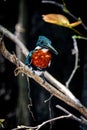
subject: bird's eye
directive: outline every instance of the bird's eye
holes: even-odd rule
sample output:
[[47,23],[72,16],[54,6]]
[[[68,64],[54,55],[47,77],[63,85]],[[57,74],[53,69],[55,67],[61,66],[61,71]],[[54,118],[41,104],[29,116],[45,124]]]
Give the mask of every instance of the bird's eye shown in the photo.
[[42,44],[45,42],[41,41],[41,45]]

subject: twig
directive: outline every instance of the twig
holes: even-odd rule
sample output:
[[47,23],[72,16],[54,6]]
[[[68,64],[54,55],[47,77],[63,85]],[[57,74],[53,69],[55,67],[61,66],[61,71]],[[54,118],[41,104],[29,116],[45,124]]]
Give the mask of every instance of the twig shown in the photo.
[[[79,118],[72,114],[64,108],[59,105],[56,105],[57,108],[63,111],[67,114],[71,114],[71,119],[73,119],[81,123],[82,123],[82,119]],[[87,122],[86,121],[86,123],[87,123]]]
[[53,4],[57,6],[62,8],[63,10],[64,6],[64,5],[52,0],[53,1],[49,0],[51,1],[47,0],[42,0],[42,3],[48,3]]
[[78,20],[78,18],[71,13],[66,7],[66,5],[63,1],[63,4],[61,4],[55,1],[51,1],[51,0],[50,1],[46,0],[42,0],[42,3],[47,3],[54,4],[56,6],[60,7],[64,12],[68,14],[73,18],[76,20]]
[[78,121],[79,123],[83,123],[83,124],[87,125],[87,119],[86,119],[82,116],[79,118],[75,116],[75,115],[70,113],[69,111],[59,105],[56,105],[57,108],[62,110],[63,111],[67,114],[70,115],[71,114],[71,119]]
[[24,125],[18,126],[18,128],[11,129],[14,130],[24,129],[33,130],[39,130],[40,128],[48,123],[52,122],[53,121],[60,120],[58,119],[70,118],[71,116],[71,114],[67,115],[65,115],[53,118],[46,121],[45,121],[39,125],[35,126],[36,127],[23,126]]
[[70,118],[79,122],[80,123],[87,124],[87,120],[84,118],[83,117],[79,118],[72,114],[68,111],[59,105],[56,105],[57,108],[65,112],[67,115],[65,115],[53,118],[46,121],[45,121],[39,125],[38,125],[34,127],[29,126],[25,126],[21,125],[23,126],[18,126],[18,128],[11,129],[14,130],[24,129],[33,130],[38,130],[42,127],[48,123],[61,119],[66,118]]
[[38,130],[43,126],[48,123],[54,121],[65,118],[70,118],[71,117],[71,113],[70,115],[65,115],[54,118],[48,120],[39,125],[38,126],[36,130]]
[[69,78],[66,82],[66,87],[69,88],[69,85],[72,79],[75,74],[75,73],[78,68],[79,53],[76,39],[72,36],[74,49],[73,50],[72,54],[75,54],[75,63],[74,68]]

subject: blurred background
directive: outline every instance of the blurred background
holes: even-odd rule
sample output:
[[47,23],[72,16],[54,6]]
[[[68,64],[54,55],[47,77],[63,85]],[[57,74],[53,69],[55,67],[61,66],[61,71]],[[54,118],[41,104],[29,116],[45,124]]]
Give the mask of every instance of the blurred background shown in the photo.
[[[52,62],[50,67],[47,71],[53,75],[59,81],[64,84],[68,79],[71,73],[74,66],[75,60],[75,55],[72,55],[71,52],[73,48],[73,44],[72,35],[77,35],[73,30],[53,24],[44,22],[41,16],[43,14],[53,13],[62,14],[69,19],[71,23],[75,21],[72,17],[67,14],[59,7],[55,5],[47,3],[42,3],[41,0],[0,0],[0,24],[16,35],[26,46],[29,50],[29,51],[35,48],[35,45],[39,35],[43,35],[48,37],[52,42],[52,44],[56,49],[59,53],[58,57],[53,54]],[[0,54],[0,119],[5,119],[3,124],[5,128],[9,130],[18,126],[19,125],[26,125],[35,126],[51,118],[63,115],[65,114],[54,106],[58,104],[65,108],[77,116],[81,116],[78,112],[63,102],[59,100],[54,97],[46,103],[43,102],[50,97],[50,93],[48,92],[33,80],[29,78],[29,83],[26,76],[22,76],[20,75],[16,77],[14,75],[14,71],[16,66],[11,63],[7,60]],[[69,88],[76,97],[87,107],[87,50],[87,40],[77,39],[78,46],[79,52],[79,67],[70,83]],[[63,129],[70,130],[70,129],[77,130],[87,130],[87,127],[71,119],[63,119],[48,124],[41,128],[41,130],[45,129],[60,130],[65,130]],[[69,11],[78,18],[80,17],[85,25],[87,25],[86,2],[74,0],[73,1],[65,0],[66,5]],[[19,57],[25,63],[25,57],[18,48],[11,40],[4,36],[5,44],[8,50],[12,53],[16,53],[17,57]],[[87,36],[87,31],[80,25],[75,28],[84,35]],[[63,4],[63,0],[56,0],[57,3]]]

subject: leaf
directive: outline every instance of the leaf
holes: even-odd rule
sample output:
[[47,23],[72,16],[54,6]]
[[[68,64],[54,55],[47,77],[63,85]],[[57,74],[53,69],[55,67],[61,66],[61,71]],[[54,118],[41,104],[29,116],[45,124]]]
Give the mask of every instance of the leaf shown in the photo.
[[43,20],[46,22],[55,24],[63,26],[65,26],[69,25],[69,21],[65,16],[58,14],[45,14],[47,15],[42,15]]
[[4,122],[6,120],[4,119],[0,119],[0,122]]
[[0,125],[3,129],[4,125],[3,127],[3,121],[4,123],[5,119],[0,119]]
[[77,21],[73,23],[70,23],[70,22],[67,17],[63,16],[65,15],[57,14],[45,14],[47,15],[42,15],[42,19],[46,22],[56,24],[61,26],[68,27],[70,28],[71,26],[71,28],[77,26],[82,23],[81,20]]
[[70,23],[70,20],[69,22],[68,18],[61,14],[44,14],[46,15],[42,15],[42,19],[46,22],[54,24],[61,26],[66,27],[73,30],[73,31],[82,36],[84,35],[80,33],[80,32],[73,28],[74,27],[75,27],[81,24],[83,22],[81,20],[75,21],[77,22]]

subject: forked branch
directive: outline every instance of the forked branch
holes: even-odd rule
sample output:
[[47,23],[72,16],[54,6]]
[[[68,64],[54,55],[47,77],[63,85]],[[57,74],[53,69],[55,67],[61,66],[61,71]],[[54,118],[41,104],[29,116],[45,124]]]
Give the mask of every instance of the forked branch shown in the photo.
[[[50,83],[50,81],[48,82],[45,81],[45,83],[43,83],[43,79],[36,74],[33,73],[29,68],[30,67],[28,67],[22,62],[17,58],[15,54],[11,54],[6,48],[4,44],[4,41],[1,40],[0,43],[0,51],[4,57],[17,66],[16,70],[15,71],[16,74],[20,73],[20,72],[25,74],[29,77],[33,79],[39,84],[43,87],[49,92],[56,97],[63,101],[67,104],[71,106],[77,110],[83,115],[87,118],[87,109],[82,105],[78,99],[76,100],[73,99],[66,94],[65,95],[65,90],[63,93],[63,88],[61,88],[65,86],[63,85],[55,79],[53,78],[49,73],[49,76],[51,76],[51,82],[52,80],[53,79],[54,85],[53,83],[53,87]],[[67,93],[69,91],[68,89]],[[72,93],[73,97],[74,97],[74,96]],[[62,89],[59,89],[60,88]],[[67,88],[66,89],[67,91]]]

